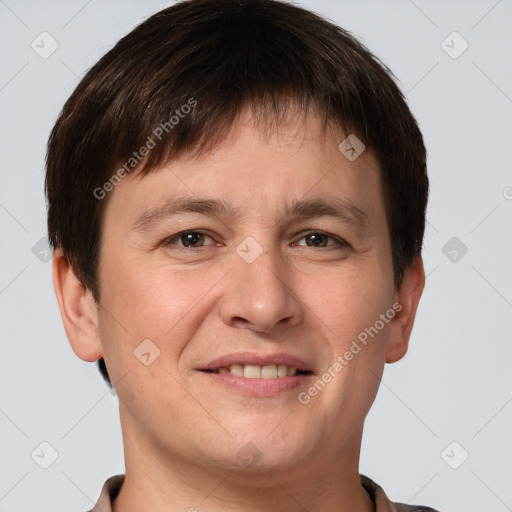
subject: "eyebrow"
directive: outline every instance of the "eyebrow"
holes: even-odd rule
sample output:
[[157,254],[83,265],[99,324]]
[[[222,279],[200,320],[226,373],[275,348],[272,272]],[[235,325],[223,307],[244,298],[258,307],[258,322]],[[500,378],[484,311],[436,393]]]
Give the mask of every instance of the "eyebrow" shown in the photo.
[[[144,232],[148,230],[155,224],[165,219],[185,213],[197,213],[209,216],[236,218],[241,216],[241,212],[222,199],[214,199],[191,197],[170,198],[159,207],[153,208],[145,212],[137,218],[132,227],[134,231]],[[369,230],[371,224],[368,216],[362,208],[352,201],[333,198],[317,198],[308,200],[302,200],[296,199],[286,206],[283,217],[307,218],[326,217],[331,217],[352,225],[360,229]]]

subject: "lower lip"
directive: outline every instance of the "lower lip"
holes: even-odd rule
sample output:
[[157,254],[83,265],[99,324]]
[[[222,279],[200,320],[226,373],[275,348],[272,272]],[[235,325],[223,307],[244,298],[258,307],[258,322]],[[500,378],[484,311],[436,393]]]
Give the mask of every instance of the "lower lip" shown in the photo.
[[303,387],[305,380],[312,374],[305,374],[267,379],[259,378],[250,378],[240,377],[230,374],[224,374],[209,372],[200,372],[216,382],[227,387],[251,396],[270,396],[294,389]]

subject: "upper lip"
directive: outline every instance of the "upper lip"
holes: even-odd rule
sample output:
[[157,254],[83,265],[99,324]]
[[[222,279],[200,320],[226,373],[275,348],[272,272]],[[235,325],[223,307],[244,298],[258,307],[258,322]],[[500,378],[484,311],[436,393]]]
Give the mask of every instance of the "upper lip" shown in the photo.
[[264,366],[274,364],[279,365],[281,364],[296,368],[302,371],[311,371],[303,360],[295,356],[286,353],[264,354],[259,354],[251,352],[247,352],[243,353],[235,353],[222,356],[211,361],[206,366],[199,368],[202,370],[218,370],[219,368],[228,367],[234,364],[247,365],[255,365]]

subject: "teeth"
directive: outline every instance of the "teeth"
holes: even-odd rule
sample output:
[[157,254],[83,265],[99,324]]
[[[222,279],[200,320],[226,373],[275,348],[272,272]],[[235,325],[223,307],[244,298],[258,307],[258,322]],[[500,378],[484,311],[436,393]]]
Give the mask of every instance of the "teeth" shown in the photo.
[[297,368],[281,364],[277,365],[273,364],[262,366],[249,364],[247,365],[234,364],[229,367],[223,367],[218,369],[215,373],[226,374],[230,373],[231,374],[239,377],[250,378],[248,379],[255,378],[272,379],[280,377],[293,376],[297,374]]
[[287,374],[289,376],[294,376],[296,374],[297,370],[296,368],[292,367],[288,367]]
[[230,373],[239,377],[243,377],[244,375],[244,368],[242,365],[238,365],[234,364],[235,365],[231,365],[229,368]]
[[278,375],[279,377],[283,377],[287,376],[288,369],[287,365],[278,365]]
[[261,378],[261,367],[256,365],[245,365],[243,371],[243,376],[246,378]]
[[276,378],[277,378],[278,375],[277,366],[274,364],[270,365],[262,366],[261,371],[261,377],[265,379]]

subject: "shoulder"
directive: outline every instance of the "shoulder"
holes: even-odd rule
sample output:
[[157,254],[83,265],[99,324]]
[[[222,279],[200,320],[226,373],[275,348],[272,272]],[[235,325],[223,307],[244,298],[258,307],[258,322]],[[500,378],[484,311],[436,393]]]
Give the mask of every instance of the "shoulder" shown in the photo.
[[412,505],[390,501],[382,488],[376,483],[368,477],[364,475],[360,475],[360,480],[362,485],[375,503],[375,508],[376,512],[439,512],[439,511],[427,506],[417,505]]
[[112,512],[112,501],[117,497],[124,482],[125,476],[124,474],[117,474],[119,475],[112,476],[105,481],[101,490],[100,495],[97,502],[93,508],[87,512]]
[[393,503],[393,504],[396,510],[396,512],[440,512],[435,509],[429,507],[423,506],[414,505],[410,505],[398,503]]
[[396,510],[396,512],[440,512],[432,508],[425,506],[413,505],[409,505],[395,502],[393,504]]

